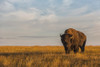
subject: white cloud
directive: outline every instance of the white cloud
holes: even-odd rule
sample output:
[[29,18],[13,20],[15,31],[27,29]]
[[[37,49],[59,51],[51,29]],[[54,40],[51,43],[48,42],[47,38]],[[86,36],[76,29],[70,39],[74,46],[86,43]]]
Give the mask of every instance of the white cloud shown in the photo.
[[31,8],[27,11],[23,11],[21,10],[7,13],[3,14],[0,15],[2,15],[0,20],[1,22],[0,23],[2,26],[0,29],[1,33],[0,36],[10,36],[21,35],[25,34],[24,35],[32,34],[36,32],[36,33],[41,30],[39,29],[35,29],[33,26],[33,30],[30,26],[32,25],[37,22],[30,22],[31,20],[35,20],[39,18],[41,14],[41,10],[40,12],[39,10],[35,8]]
[[58,4],[55,4],[58,2],[55,0],[49,0],[50,2],[49,8],[48,9],[56,14],[59,14],[57,15],[62,14],[63,14],[67,12],[68,10],[68,9],[73,2],[72,0],[60,0],[62,1]]
[[33,1],[35,0],[8,0],[9,2],[16,3],[20,3]]
[[12,4],[6,1],[5,1],[1,3],[0,6],[0,11],[4,12],[3,11],[5,12],[12,11],[16,8],[12,5]]
[[48,15],[42,16],[41,17],[39,20],[40,23],[52,23],[57,22],[58,19],[56,15],[52,14]]
[[88,11],[88,6],[83,6],[85,7],[75,8],[77,9],[72,9],[68,11],[69,14],[67,15],[73,16],[77,16],[84,13]]
[[[56,35],[62,32],[66,29],[70,27],[77,28],[75,29],[83,30],[83,32],[85,28],[85,30],[86,31],[91,30],[89,29],[86,30],[85,27],[86,28],[93,26],[96,22],[96,20],[97,20],[99,16],[96,15],[98,14],[94,14],[98,12],[94,12],[91,16],[91,12],[90,14],[88,14],[81,16],[72,16],[66,17],[68,16],[60,17],[62,16],[57,16],[53,13],[50,13],[46,15],[41,15],[42,11],[38,9],[34,8],[30,8],[32,9],[29,9],[29,11],[21,11],[21,10],[13,12],[7,14],[3,14],[3,18],[7,17],[6,18],[6,22],[4,19],[3,23],[4,25],[6,24],[9,26],[7,27],[3,26],[5,27],[4,30],[2,32],[3,36],[5,32],[4,32],[5,30],[6,32],[6,34],[5,35],[7,35],[9,33],[15,34],[14,35],[18,34],[19,35],[33,35],[34,32],[34,35],[44,35],[47,33],[45,32],[51,33],[47,35],[53,34],[51,35]],[[9,32],[6,30],[11,30]],[[10,28],[9,25],[12,25]],[[3,30],[3,29],[4,28],[0,28],[2,29]],[[16,30],[16,31],[13,30],[17,29]],[[92,28],[91,32],[93,30]],[[99,24],[99,19],[98,22]],[[44,32],[45,34],[43,34]],[[15,32],[13,33],[12,32]]]
[[72,0],[63,0],[63,4],[64,6],[68,6],[72,4]]
[[11,12],[4,14],[2,14],[5,19],[6,17],[6,21],[7,19],[10,20],[12,19],[10,18],[14,18],[11,20],[16,20],[14,21],[18,20],[21,21],[19,20],[24,21],[32,20],[38,18],[39,15],[40,17],[40,11],[38,9],[34,8],[30,8],[29,11],[25,11],[21,10]]

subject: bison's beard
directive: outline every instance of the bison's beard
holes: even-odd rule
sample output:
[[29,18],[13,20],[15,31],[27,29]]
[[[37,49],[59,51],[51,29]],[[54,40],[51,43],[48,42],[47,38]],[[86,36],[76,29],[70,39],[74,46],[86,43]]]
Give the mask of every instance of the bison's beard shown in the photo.
[[68,54],[69,54],[71,49],[69,48],[71,47],[68,47],[64,46],[65,50],[65,53]]

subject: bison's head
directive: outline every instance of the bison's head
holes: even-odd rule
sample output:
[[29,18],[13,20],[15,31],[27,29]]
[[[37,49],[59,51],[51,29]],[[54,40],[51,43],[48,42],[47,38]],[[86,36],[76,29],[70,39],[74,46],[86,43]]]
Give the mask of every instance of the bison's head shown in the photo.
[[60,35],[61,39],[61,41],[63,44],[65,48],[66,53],[69,53],[73,40],[73,35],[69,34],[62,34],[64,35]]

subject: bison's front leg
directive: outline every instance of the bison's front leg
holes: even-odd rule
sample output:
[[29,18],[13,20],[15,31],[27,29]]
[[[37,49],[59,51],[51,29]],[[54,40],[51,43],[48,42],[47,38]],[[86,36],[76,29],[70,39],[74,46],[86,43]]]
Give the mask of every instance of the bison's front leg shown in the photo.
[[68,50],[67,49],[66,54],[69,54],[70,52],[70,50]]
[[75,46],[74,49],[74,53],[77,53],[79,51],[79,47]]

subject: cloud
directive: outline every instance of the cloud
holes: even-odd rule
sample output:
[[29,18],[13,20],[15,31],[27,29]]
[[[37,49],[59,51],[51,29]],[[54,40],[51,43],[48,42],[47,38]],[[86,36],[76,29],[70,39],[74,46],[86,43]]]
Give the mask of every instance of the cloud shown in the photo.
[[72,16],[84,15],[84,12],[85,14],[88,10],[88,6],[82,6],[84,7],[73,9],[69,10],[67,14],[67,15]]
[[39,20],[40,23],[53,23],[57,22],[58,19],[56,15],[52,14],[44,16],[41,16],[41,18]]
[[21,35],[26,34],[24,35],[33,34],[35,31],[36,33],[40,30],[38,29],[34,29],[34,26],[33,29],[30,27],[32,25],[37,22],[30,22],[31,20],[35,20],[39,18],[41,14],[39,10],[35,8],[31,8],[27,11],[23,11],[21,10],[7,13],[3,14],[1,14],[1,20],[0,18],[1,23],[0,21],[1,29],[0,27],[1,35],[0,36],[10,36]]
[[0,12],[6,12],[13,11],[15,8],[12,4],[6,1],[2,1],[2,3],[0,3]]
[[[29,8],[27,12],[27,9],[26,11],[20,10],[7,13],[3,14],[1,14],[3,18],[6,18],[6,20],[9,20],[14,21],[12,20],[19,21],[26,21],[34,19],[38,17],[39,15],[40,17],[40,11],[38,9],[34,8]],[[12,18],[14,19],[11,19]],[[1,20],[2,20],[2,19],[1,18]]]
[[33,0],[8,0],[9,2],[14,3],[26,3],[24,2],[28,3],[32,1],[35,1]]
[[[10,35],[14,34],[15,35],[24,35],[22,34],[27,35],[56,35],[62,32],[66,29],[70,27],[77,28],[75,29],[83,30],[88,31],[89,29],[86,30],[86,28],[90,28],[94,26],[95,22],[98,22],[95,20],[100,19],[97,17],[99,17],[98,15],[99,11],[97,12],[93,12],[85,15],[77,16],[63,16],[65,17],[61,16],[57,16],[56,14],[49,11],[48,11],[49,13],[45,15],[42,15],[43,11],[35,8],[30,8],[29,10],[25,11],[20,10],[18,11],[13,12],[5,14],[3,14],[3,18],[6,18],[6,20],[4,19],[0,19],[2,20],[1,24],[4,26],[0,29],[3,30],[2,33],[2,35],[7,35],[8,33],[12,33]],[[71,12],[69,15],[72,14]],[[5,34],[3,34],[4,32]],[[98,21],[99,23],[99,20]]]
[[71,0],[63,0],[63,6],[67,7],[67,6],[71,5],[73,1]]

